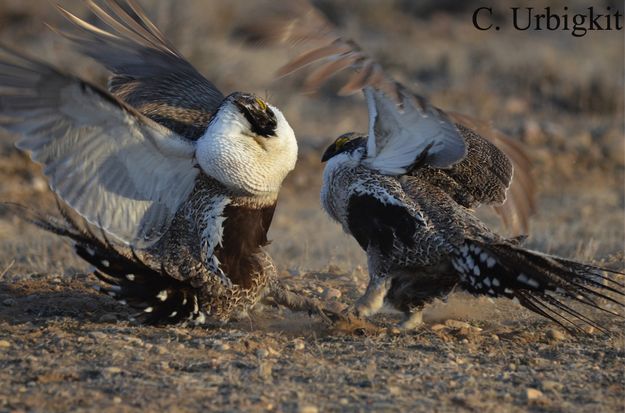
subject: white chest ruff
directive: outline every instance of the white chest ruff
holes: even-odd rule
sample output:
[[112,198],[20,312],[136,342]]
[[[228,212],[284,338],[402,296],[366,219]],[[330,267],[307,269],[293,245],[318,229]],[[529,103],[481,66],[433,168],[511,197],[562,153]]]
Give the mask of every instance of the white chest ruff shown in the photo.
[[330,159],[325,166],[321,191],[321,200],[322,206],[331,218],[342,224],[344,230],[348,233],[347,226],[347,219],[346,215],[348,202],[350,193],[349,189],[356,177],[355,169],[358,165],[361,157],[346,153],[340,154]]
[[[261,137],[253,135],[249,130],[249,126],[241,115],[234,110],[221,110],[215,120],[211,123],[206,132],[198,141],[196,151],[196,158],[204,173],[218,181],[231,190],[245,195],[262,196],[269,196],[278,192],[284,178],[294,168],[297,157],[297,144],[292,130],[281,114],[275,137]],[[272,108],[276,112],[280,112],[276,109]]]

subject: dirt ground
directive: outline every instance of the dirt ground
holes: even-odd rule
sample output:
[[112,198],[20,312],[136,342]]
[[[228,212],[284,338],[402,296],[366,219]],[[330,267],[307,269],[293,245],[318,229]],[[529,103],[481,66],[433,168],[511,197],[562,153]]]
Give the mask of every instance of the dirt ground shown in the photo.
[[[385,314],[372,320],[381,328],[330,327],[313,318],[271,308],[233,324],[195,328],[139,326],[127,321],[131,311],[92,289],[97,282],[65,242],[24,224],[11,215],[0,213],[0,412],[129,411],[194,411],[359,412],[364,411],[467,412],[622,412],[625,408],[625,321],[593,313],[612,332],[608,337],[591,331],[587,337],[574,338],[547,321],[506,300],[477,299],[459,293],[426,309],[426,327],[411,333],[400,333],[393,328],[399,317]],[[479,32],[471,25],[471,15],[480,2],[392,1],[323,1],[319,2],[331,18],[372,52],[397,78],[426,95],[439,106],[493,121],[500,129],[524,142],[532,159],[539,192],[537,215],[533,216],[528,247],[622,269],[625,234],[624,38],[622,32],[594,32],[578,39],[565,32],[520,32],[505,28],[498,32]],[[183,53],[225,92],[245,90],[265,95],[284,111],[300,140],[300,163],[286,181],[271,232],[271,252],[287,285],[315,296],[350,304],[366,286],[366,259],[356,244],[322,213],[318,200],[321,166],[319,159],[322,148],[343,132],[366,129],[366,110],[361,97],[338,98],[331,83],[316,95],[301,94],[301,76],[272,81],[272,74],[293,52],[277,48],[254,48],[242,45],[232,31],[239,22],[250,18],[258,2],[140,1]],[[0,6],[0,41],[99,83],[105,81],[104,73],[88,60],[70,52],[68,45],[43,27],[44,20],[67,28],[47,0],[3,0]],[[16,201],[38,209],[52,211],[54,203],[39,169],[12,147],[15,137],[0,136],[0,201]],[[584,11],[586,3],[554,1],[534,5]],[[479,210],[481,217],[499,228],[493,213]],[[62,2],[71,10],[85,11],[79,1]],[[596,6],[618,8],[620,3],[607,1]]]

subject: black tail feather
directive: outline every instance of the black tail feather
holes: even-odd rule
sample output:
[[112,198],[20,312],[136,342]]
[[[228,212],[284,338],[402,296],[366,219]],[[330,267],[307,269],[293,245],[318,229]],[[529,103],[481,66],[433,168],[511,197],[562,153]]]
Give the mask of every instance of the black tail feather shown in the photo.
[[158,269],[141,258],[132,247],[114,245],[102,229],[99,237],[92,232],[87,224],[81,225],[57,202],[63,221],[53,217],[44,216],[18,204],[3,204],[23,219],[45,230],[70,239],[74,242],[74,248],[78,256],[95,267],[94,275],[105,284],[98,290],[140,311],[136,317],[138,321],[149,324],[174,324],[189,320],[198,323],[203,321],[204,315],[200,310],[199,298],[194,288],[189,284],[175,278],[168,273],[162,263]]
[[608,330],[586,316],[580,313],[549,295],[543,294],[533,294],[527,291],[519,291],[516,297],[521,305],[535,312],[556,323],[573,335],[577,335],[586,333],[575,322],[558,311],[562,311],[584,322],[602,332],[608,334]]
[[[523,306],[555,322],[573,334],[584,333],[583,329],[578,326],[580,322],[608,334],[607,328],[588,315],[584,314],[562,301],[564,297],[617,317],[624,318],[621,314],[608,308],[601,301],[612,303],[620,307],[625,307],[622,297],[625,297],[625,284],[614,279],[613,275],[625,275],[623,272],[578,262],[524,249],[515,245],[503,242],[491,244],[475,240],[467,240],[452,261],[462,280],[464,288],[475,294],[483,294],[495,297],[505,297],[518,300]],[[603,272],[613,274],[611,278]]]

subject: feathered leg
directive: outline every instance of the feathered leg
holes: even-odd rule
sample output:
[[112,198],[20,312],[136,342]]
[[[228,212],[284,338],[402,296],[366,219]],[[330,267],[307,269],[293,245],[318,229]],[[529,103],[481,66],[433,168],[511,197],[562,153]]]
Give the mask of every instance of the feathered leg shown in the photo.
[[364,295],[358,299],[353,308],[354,315],[359,318],[366,317],[376,314],[382,307],[384,303],[384,300],[391,285],[391,278],[387,276],[372,275]]
[[340,315],[325,306],[320,301],[288,290],[278,280],[274,280],[270,285],[268,296],[276,304],[295,312],[307,312],[310,314],[316,314],[325,322],[329,324],[333,324],[333,319],[337,319]]
[[387,268],[380,264],[385,262],[377,248],[370,248],[367,251],[368,268],[369,276],[369,281],[364,295],[357,300],[352,309],[348,310],[357,318],[368,317],[377,313],[383,307],[385,299],[392,285],[392,279]]
[[406,313],[406,318],[399,324],[399,328],[403,330],[413,330],[423,325],[423,308],[418,308],[409,313]]

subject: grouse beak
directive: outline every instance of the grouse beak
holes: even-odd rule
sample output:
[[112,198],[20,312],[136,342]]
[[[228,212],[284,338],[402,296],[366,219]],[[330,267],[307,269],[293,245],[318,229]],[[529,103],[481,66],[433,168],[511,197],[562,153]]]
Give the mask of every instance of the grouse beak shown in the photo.
[[337,154],[336,146],[334,142],[333,144],[328,147],[323,154],[321,160],[322,163],[326,162],[330,159]]

